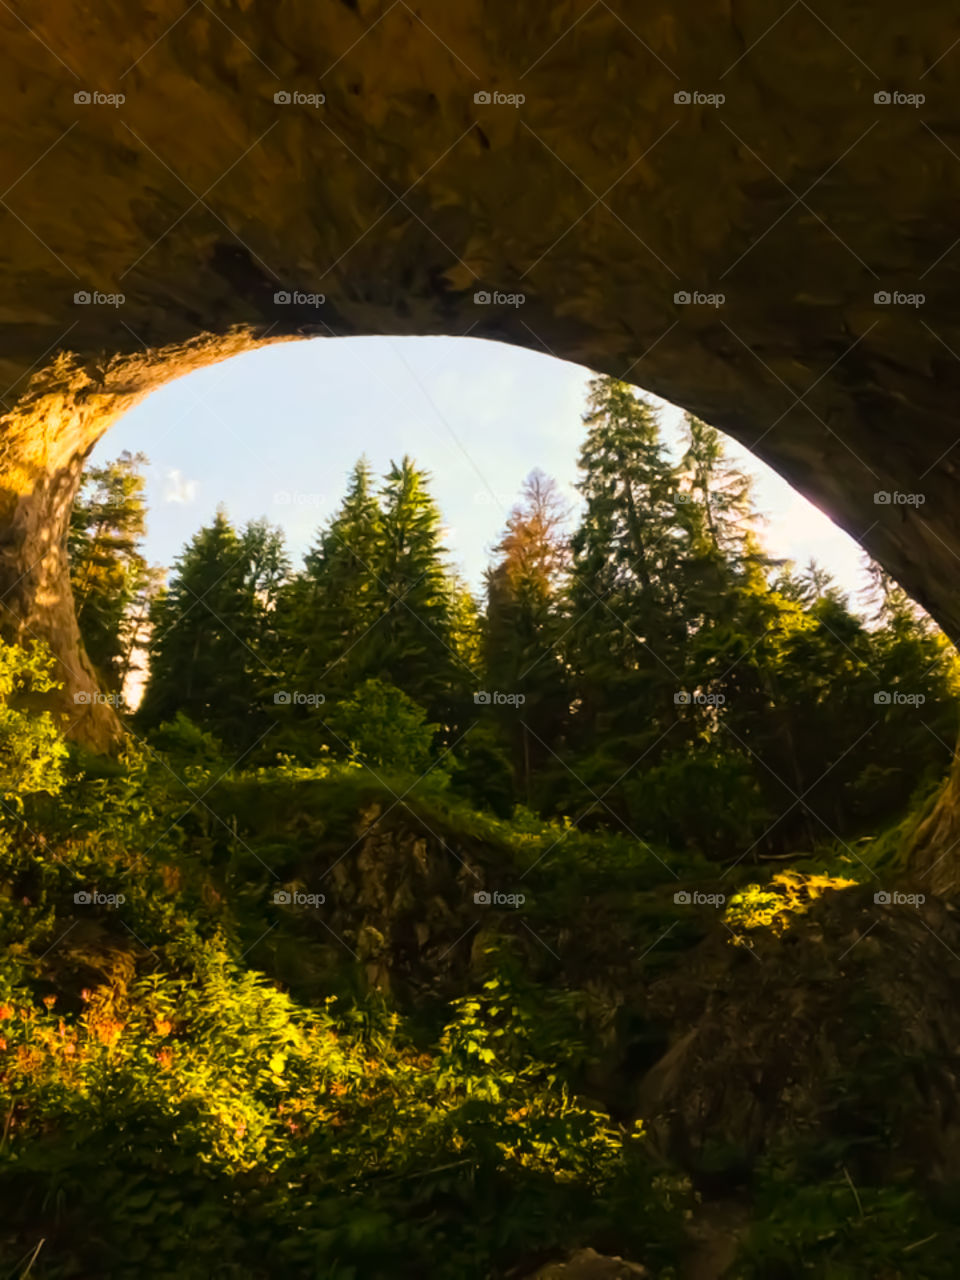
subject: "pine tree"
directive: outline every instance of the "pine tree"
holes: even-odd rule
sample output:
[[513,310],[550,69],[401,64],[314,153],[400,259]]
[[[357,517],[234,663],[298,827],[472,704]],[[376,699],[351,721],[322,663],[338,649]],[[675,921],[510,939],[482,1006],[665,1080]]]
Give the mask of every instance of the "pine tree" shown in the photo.
[[[440,724],[440,739],[451,741],[470,709],[477,665],[478,627],[476,604],[449,566],[442,542],[441,515],[429,492],[429,477],[405,457],[385,478],[379,495],[375,490],[368,462],[361,458],[352,471],[344,500],[306,557],[303,570],[284,587],[278,615],[280,661],[292,687],[335,701],[351,698],[367,681],[382,681],[421,705],[431,722]],[[283,746],[301,756],[339,747],[324,715],[293,715]]]
[[578,693],[574,726],[581,775],[616,776],[657,744],[669,719],[682,676],[685,633],[678,588],[687,535],[677,514],[677,472],[668,458],[655,408],[624,383],[604,376],[591,381],[584,423],[588,431],[578,460],[584,476],[578,487],[584,499],[581,525],[572,538],[572,564],[564,657],[575,675]]
[[668,460],[656,410],[626,384],[604,376],[590,382],[587,413],[582,418],[588,432],[578,461],[584,476],[578,487],[584,498],[584,520],[573,540],[576,585],[586,603],[594,593],[623,594],[629,601],[647,606],[663,603],[670,595],[669,571],[676,562],[676,521],[672,497],[675,487],[675,470]]
[[508,516],[505,532],[493,551],[498,558],[486,575],[487,603],[483,641],[484,668],[487,686],[500,692],[523,695],[523,706],[505,703],[494,709],[511,752],[527,805],[532,803],[532,775],[559,743],[569,699],[566,674],[557,645],[563,632],[558,598],[569,564],[569,548],[564,528],[570,512],[554,480],[535,469],[524,482],[521,499]]
[[85,472],[72,512],[68,540],[72,587],[77,618],[87,653],[109,691],[121,691],[124,677],[132,662],[134,606],[139,594],[147,587],[151,574],[141,550],[146,532],[145,480],[141,471],[148,461],[142,453],[123,452],[118,459]]
[[270,627],[278,589],[286,570],[281,533],[258,520],[238,534],[221,507],[211,525],[201,528],[177,559],[168,588],[158,599],[151,616],[150,673],[138,717],[147,727],[172,719],[180,711],[238,753],[249,749],[268,726],[264,696],[279,677],[261,654]]
[[384,608],[377,567],[382,543],[382,517],[368,461],[362,457],[353,468],[344,501],[306,556],[303,571],[288,584],[281,603],[281,623],[286,642],[285,667],[294,682],[315,692],[349,691],[370,673],[361,671],[361,654],[357,651]]
[[685,414],[686,449],[681,462],[689,504],[698,519],[695,525],[696,538],[695,549],[701,544],[724,558],[733,573],[742,574],[755,544],[754,530],[757,519],[753,504],[751,479],[728,459],[720,432],[692,415]]
[[370,666],[370,674],[391,682],[426,709],[431,720],[449,724],[451,704],[459,701],[477,677],[457,649],[463,621],[462,589],[450,568],[442,541],[442,517],[429,491],[429,476],[405,456],[399,466],[393,463],[383,485],[380,545],[375,567],[380,615],[363,644],[364,662]]
[[[957,738],[957,695],[960,690],[960,662],[955,648],[930,618],[885,571],[868,559],[866,566],[871,580],[870,596],[875,609],[870,620],[868,666],[873,703],[870,709],[877,722],[871,745],[872,768],[857,780],[857,801],[863,820],[868,814],[872,822],[906,804],[915,788],[928,788],[944,774]],[[888,701],[875,701],[879,695],[887,695]]]

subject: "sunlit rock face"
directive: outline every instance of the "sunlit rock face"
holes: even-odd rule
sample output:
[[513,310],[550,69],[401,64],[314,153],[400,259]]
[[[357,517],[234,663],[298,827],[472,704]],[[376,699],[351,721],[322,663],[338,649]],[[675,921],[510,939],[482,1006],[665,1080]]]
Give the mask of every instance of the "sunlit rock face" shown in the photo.
[[46,635],[60,655],[72,733],[102,747],[116,736],[110,709],[73,701],[91,683],[69,604],[62,543],[69,504],[84,453],[120,413],[164,380],[259,343],[297,337],[371,333],[467,334],[524,344],[633,381],[692,409],[751,447],[865,544],[956,637],[960,632],[956,584],[960,521],[955,489],[960,337],[957,308],[960,141],[955,89],[957,22],[950,5],[797,5],[656,0],[642,6],[528,0],[523,5],[355,0],[201,3],[39,0],[20,16],[0,6],[2,190],[0,586],[7,632]]

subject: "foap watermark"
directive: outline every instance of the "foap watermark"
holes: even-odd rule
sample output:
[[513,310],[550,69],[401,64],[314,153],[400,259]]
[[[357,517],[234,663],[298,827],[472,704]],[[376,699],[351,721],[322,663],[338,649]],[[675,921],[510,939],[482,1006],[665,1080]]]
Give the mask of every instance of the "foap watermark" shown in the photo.
[[525,695],[521,693],[506,693],[499,691],[475,691],[473,697],[474,703],[478,705],[498,705],[521,706],[525,703]]
[[726,901],[725,895],[716,893],[707,894],[697,890],[677,890],[674,895],[674,903],[678,905],[709,906],[716,907],[723,906]]
[[925,704],[926,698],[924,694],[909,694],[894,690],[892,691],[879,691],[874,693],[873,700],[875,705],[883,705],[912,706],[917,707]]
[[96,690],[80,690],[73,695],[73,702],[78,705],[107,705],[117,708],[125,708],[125,703],[122,693],[106,693]]
[[318,92],[305,93],[297,90],[279,90],[274,93],[273,98],[274,103],[278,105],[296,105],[317,108],[324,105],[326,101],[325,94]]
[[492,506],[500,508],[509,508],[515,499],[515,494],[501,493],[485,490],[477,490],[473,497],[473,505]]
[[521,93],[506,93],[496,90],[481,90],[474,93],[473,100],[476,105],[504,105],[518,107],[524,104],[527,98]]
[[313,492],[283,490],[274,493],[273,500],[278,505],[314,508],[320,507],[323,503],[323,495]]
[[279,290],[274,293],[274,304],[278,306],[319,307],[323,306],[326,300],[324,294],[294,290]]
[[79,90],[74,93],[73,98],[74,103],[78,105],[104,105],[118,108],[127,100],[124,93],[105,93],[98,91]]
[[727,700],[723,693],[704,693],[696,691],[692,692],[681,690],[674,693],[674,703],[678,705],[723,706]]
[[924,504],[926,500],[926,495],[921,493],[905,493],[898,491],[876,491],[873,496],[874,505],[910,505],[918,507]]
[[73,300],[75,305],[110,306],[117,308],[125,304],[126,299],[124,293],[107,293],[95,290],[91,291],[85,290],[79,290],[74,293]]
[[292,691],[279,691],[274,693],[273,700],[276,705],[291,705],[318,706],[324,704],[326,700],[324,694],[296,690]]
[[925,95],[921,93],[906,93],[895,90],[880,90],[873,93],[873,100],[876,105],[903,105],[916,108],[925,103]]
[[325,904],[326,900],[325,895],[320,893],[309,893],[292,889],[276,889],[273,894],[272,901],[274,905],[317,907]]
[[874,893],[874,902],[878,905],[901,905],[917,907],[925,902],[926,898],[924,894],[910,894],[895,890],[891,891],[881,890]]
[[508,293],[496,290],[491,291],[479,290],[474,293],[474,300],[475,305],[493,305],[519,307],[525,303],[525,295],[521,293]]
[[676,105],[691,105],[719,107],[726,101],[725,95],[721,93],[706,93],[695,90],[691,91],[681,90],[674,93],[673,100]]
[[473,898],[475,905],[486,906],[498,906],[515,908],[523,905],[526,899],[523,893],[506,893],[496,890],[491,891],[483,890],[474,891]]
[[673,298],[675,305],[686,305],[707,306],[717,309],[725,304],[725,295],[721,293],[708,293],[697,291],[690,291],[682,290],[674,293]]
[[78,905],[113,906],[123,905],[126,901],[126,897],[123,893],[115,894],[104,894],[93,888],[93,890],[79,890],[74,893],[74,903]]
[[908,306],[916,309],[924,305],[926,300],[925,295],[921,293],[908,293],[894,290],[894,291],[879,290],[874,293],[874,305]]

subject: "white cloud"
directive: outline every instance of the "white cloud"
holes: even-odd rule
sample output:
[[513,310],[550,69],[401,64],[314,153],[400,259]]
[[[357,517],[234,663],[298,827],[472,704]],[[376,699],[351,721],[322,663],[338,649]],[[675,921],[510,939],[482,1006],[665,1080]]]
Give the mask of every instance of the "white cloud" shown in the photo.
[[166,474],[166,485],[163,495],[163,502],[177,504],[188,504],[194,501],[197,490],[197,481],[186,479],[178,469],[169,469]]

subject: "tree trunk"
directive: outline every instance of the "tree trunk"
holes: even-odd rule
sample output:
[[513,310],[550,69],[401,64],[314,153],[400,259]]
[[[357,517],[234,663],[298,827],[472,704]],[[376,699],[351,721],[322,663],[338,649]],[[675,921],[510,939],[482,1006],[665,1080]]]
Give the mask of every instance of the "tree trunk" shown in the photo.
[[101,753],[117,750],[123,733],[114,707],[103,700],[98,679],[84,649],[72,599],[67,544],[69,517],[86,454],[75,454],[66,464],[37,475],[33,490],[25,494],[0,493],[0,500],[9,513],[0,545],[0,633],[7,641],[27,645],[41,639],[48,645],[56,660],[53,674],[62,687],[47,695],[28,695],[23,704],[35,709],[52,711],[65,733]]

